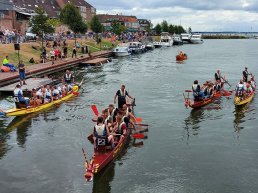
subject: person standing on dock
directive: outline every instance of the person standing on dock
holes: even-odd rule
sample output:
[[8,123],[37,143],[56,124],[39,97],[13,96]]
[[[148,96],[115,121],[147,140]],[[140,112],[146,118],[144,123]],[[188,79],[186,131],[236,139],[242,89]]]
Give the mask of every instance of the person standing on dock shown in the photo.
[[50,53],[51,60],[52,62],[52,66],[54,63],[55,57],[55,53],[53,48],[51,48]]
[[114,97],[114,104],[116,104],[116,97],[118,97],[118,109],[122,109],[124,104],[126,104],[126,96],[127,96],[132,99],[134,98],[132,97],[131,97],[125,89],[125,85],[121,85],[121,89],[117,91]]
[[77,54],[76,47],[74,44],[72,54],[72,59],[73,57],[74,55],[76,59],[77,58]]
[[18,65],[19,72],[20,84],[21,85],[26,85],[25,78],[25,66],[22,60],[21,59]]
[[[65,84],[65,82],[68,86],[72,84],[73,82],[74,84],[74,77],[70,71],[68,70],[66,70],[66,74],[65,72],[63,79],[63,84]],[[69,88],[68,89],[69,91]]]

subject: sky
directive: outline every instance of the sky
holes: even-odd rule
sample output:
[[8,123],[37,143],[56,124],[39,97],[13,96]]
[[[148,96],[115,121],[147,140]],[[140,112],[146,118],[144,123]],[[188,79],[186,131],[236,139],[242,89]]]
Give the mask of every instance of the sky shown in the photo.
[[147,19],[151,20],[154,26],[159,23],[165,20],[170,24],[177,25],[182,25],[185,29],[192,28],[192,31],[207,32],[221,32],[225,31],[244,32],[258,32],[258,0],[114,0],[110,1],[104,0],[85,0],[97,9],[97,14],[114,14],[133,15],[140,19]]

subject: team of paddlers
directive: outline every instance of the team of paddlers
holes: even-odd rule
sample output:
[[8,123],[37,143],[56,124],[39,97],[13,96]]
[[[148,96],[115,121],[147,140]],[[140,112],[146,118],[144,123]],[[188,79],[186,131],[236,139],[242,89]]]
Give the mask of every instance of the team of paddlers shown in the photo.
[[22,89],[20,84],[17,84],[14,90],[14,98],[16,103],[18,107],[27,107],[27,108],[31,107],[35,107],[52,102],[52,101],[60,99],[68,94],[72,91],[72,84],[74,84],[74,77],[69,70],[67,70],[63,78],[63,85],[59,86],[52,86],[48,85],[44,86],[43,85],[38,89],[33,88],[31,91],[31,96],[30,98],[24,97]]
[[[103,144],[104,142],[106,146],[111,146],[112,150],[118,142],[124,138],[127,132],[129,125],[135,125],[136,121],[136,117],[133,115],[132,110],[132,106],[134,102],[132,104],[128,105],[126,102],[126,97],[128,97],[134,101],[134,100],[125,89],[125,85],[122,85],[120,90],[117,91],[114,98],[114,103],[109,105],[108,108],[106,108],[102,110],[102,114],[97,118],[97,123],[94,127],[93,133],[94,145],[95,149],[98,150],[98,146]],[[118,108],[115,108],[114,104],[117,103],[116,102],[116,97],[118,97]]]
[[[199,85],[198,80],[195,80],[192,86],[192,90],[194,99],[194,101],[200,101],[204,99],[211,98],[217,93],[222,91],[226,92],[228,92],[224,90],[224,85],[225,83],[229,84],[225,77],[222,76],[220,70],[217,70],[214,76],[215,80],[214,83],[210,81],[206,81],[202,86]],[[250,94],[254,90],[256,86],[255,83],[254,78],[251,73],[247,72],[247,66],[243,72],[243,79],[241,79],[237,85],[235,90],[236,92],[236,96],[240,96],[244,98]],[[248,75],[251,75],[251,79],[249,81],[248,79]]]

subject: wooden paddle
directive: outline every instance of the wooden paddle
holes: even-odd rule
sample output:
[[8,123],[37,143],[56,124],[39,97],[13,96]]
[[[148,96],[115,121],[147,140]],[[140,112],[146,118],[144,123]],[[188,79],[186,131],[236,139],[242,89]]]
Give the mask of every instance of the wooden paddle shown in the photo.
[[224,81],[226,83],[231,87],[231,84],[221,76],[221,77]]
[[142,118],[138,117],[136,119],[137,124],[138,123],[142,122]]
[[98,117],[99,113],[96,105],[91,105],[91,108],[95,115]]

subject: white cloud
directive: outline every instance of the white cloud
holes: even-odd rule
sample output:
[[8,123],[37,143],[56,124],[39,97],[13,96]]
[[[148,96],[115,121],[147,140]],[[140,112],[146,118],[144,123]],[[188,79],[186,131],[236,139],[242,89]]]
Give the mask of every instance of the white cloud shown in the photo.
[[181,24],[185,28],[192,27],[193,31],[258,31],[258,13],[255,11],[258,10],[258,0],[215,0],[211,1],[205,0],[165,0],[161,1],[157,0],[150,0],[146,1],[132,0],[109,1],[91,0],[93,2],[87,1],[97,8],[97,13],[117,14],[130,15],[134,15],[138,18],[143,18],[150,19],[154,25],[160,23],[164,20],[168,21],[168,23],[177,25]]

